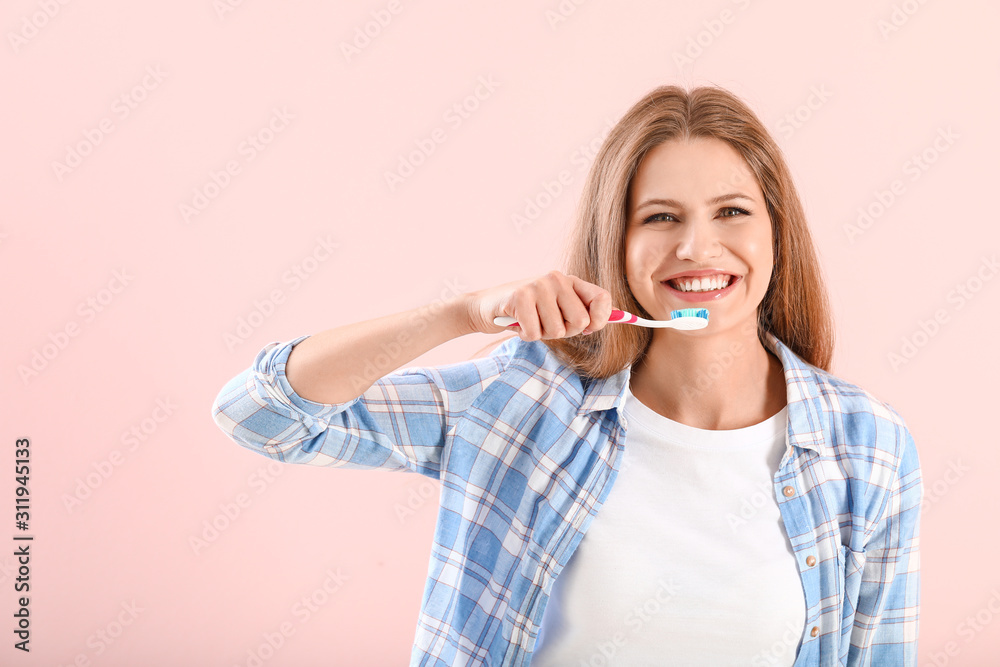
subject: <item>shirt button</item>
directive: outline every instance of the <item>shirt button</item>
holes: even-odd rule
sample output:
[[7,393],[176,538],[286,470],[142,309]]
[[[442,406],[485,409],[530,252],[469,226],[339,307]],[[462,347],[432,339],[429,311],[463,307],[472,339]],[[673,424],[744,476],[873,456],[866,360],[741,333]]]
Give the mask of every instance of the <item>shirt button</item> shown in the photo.
[[796,493],[795,492],[794,488],[790,486],[787,486],[783,488],[783,493],[786,497],[790,497],[794,495]]
[[812,637],[816,637],[819,633],[818,625],[811,628],[810,634]]
[[807,557],[806,562],[807,566],[811,567],[815,565],[816,561],[815,557],[811,555]]

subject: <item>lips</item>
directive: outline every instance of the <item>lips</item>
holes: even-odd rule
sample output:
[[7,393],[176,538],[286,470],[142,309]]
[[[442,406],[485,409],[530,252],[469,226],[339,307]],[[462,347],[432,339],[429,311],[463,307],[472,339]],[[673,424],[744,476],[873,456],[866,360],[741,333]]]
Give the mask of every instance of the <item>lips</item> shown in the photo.
[[694,277],[684,276],[677,278],[670,279],[668,282],[675,288],[681,291],[687,292],[694,291],[710,291],[726,288],[733,278],[732,274],[718,273],[699,277]]
[[661,280],[669,280],[687,277],[699,277],[720,274],[731,275],[736,275],[726,269],[716,267],[704,268],[706,269],[690,270],[676,273],[665,277]]
[[[679,300],[694,303],[713,301],[723,298],[733,291],[736,285],[741,282],[742,277],[721,271],[707,270],[709,271],[696,271],[679,274],[661,282],[666,289]],[[682,291],[673,286],[670,281],[680,278],[693,278],[708,275],[720,275],[718,274],[730,275],[729,283],[725,288],[708,291]]]

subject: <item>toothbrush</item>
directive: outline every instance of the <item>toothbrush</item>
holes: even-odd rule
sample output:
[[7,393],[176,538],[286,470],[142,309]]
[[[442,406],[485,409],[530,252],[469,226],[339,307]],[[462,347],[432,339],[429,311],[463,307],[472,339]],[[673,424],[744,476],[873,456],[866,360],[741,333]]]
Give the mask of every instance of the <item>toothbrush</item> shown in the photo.
[[[624,323],[651,328],[673,328],[681,330],[694,330],[704,328],[708,323],[708,310],[704,308],[691,308],[671,311],[669,320],[652,320],[644,319],[622,310],[613,309],[608,323]],[[499,316],[494,318],[494,324],[501,326],[518,326],[516,319],[508,316]]]

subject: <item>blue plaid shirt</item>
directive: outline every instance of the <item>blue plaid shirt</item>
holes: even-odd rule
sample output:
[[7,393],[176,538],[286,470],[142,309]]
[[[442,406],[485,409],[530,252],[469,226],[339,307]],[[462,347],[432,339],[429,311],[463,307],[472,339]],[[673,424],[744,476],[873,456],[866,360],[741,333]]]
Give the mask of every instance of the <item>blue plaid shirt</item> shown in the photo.
[[[433,666],[528,666],[551,587],[608,496],[618,472],[627,432],[620,411],[631,368],[603,380],[583,377],[562,364],[543,343],[508,339],[485,358],[435,367],[411,367],[386,375],[353,401],[330,405],[307,400],[294,393],[284,374],[287,355],[304,337],[266,344],[251,365],[224,386],[213,404],[213,419],[228,436],[243,447],[281,462],[347,468],[414,472],[441,481],[441,496],[433,546],[410,665]],[[919,515],[923,490],[917,450],[901,416],[865,391],[803,361],[773,335],[766,334],[766,344],[782,362],[787,386],[788,424],[786,450],[773,477],[773,491],[800,573],[807,608],[795,665],[916,665],[919,610]]]

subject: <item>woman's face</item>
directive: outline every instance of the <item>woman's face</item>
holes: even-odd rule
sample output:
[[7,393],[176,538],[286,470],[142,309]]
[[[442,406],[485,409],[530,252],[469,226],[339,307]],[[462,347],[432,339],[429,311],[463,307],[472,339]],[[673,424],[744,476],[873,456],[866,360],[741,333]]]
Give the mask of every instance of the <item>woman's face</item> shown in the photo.
[[745,327],[744,332],[757,330],[757,311],[770,280],[773,266],[772,226],[757,179],[737,151],[726,142],[713,138],[666,141],[650,150],[643,159],[629,188],[625,245],[627,281],[634,296],[651,316],[660,320],[668,319],[671,310],[687,308],[708,308],[710,316],[707,328],[684,333],[698,335]]

